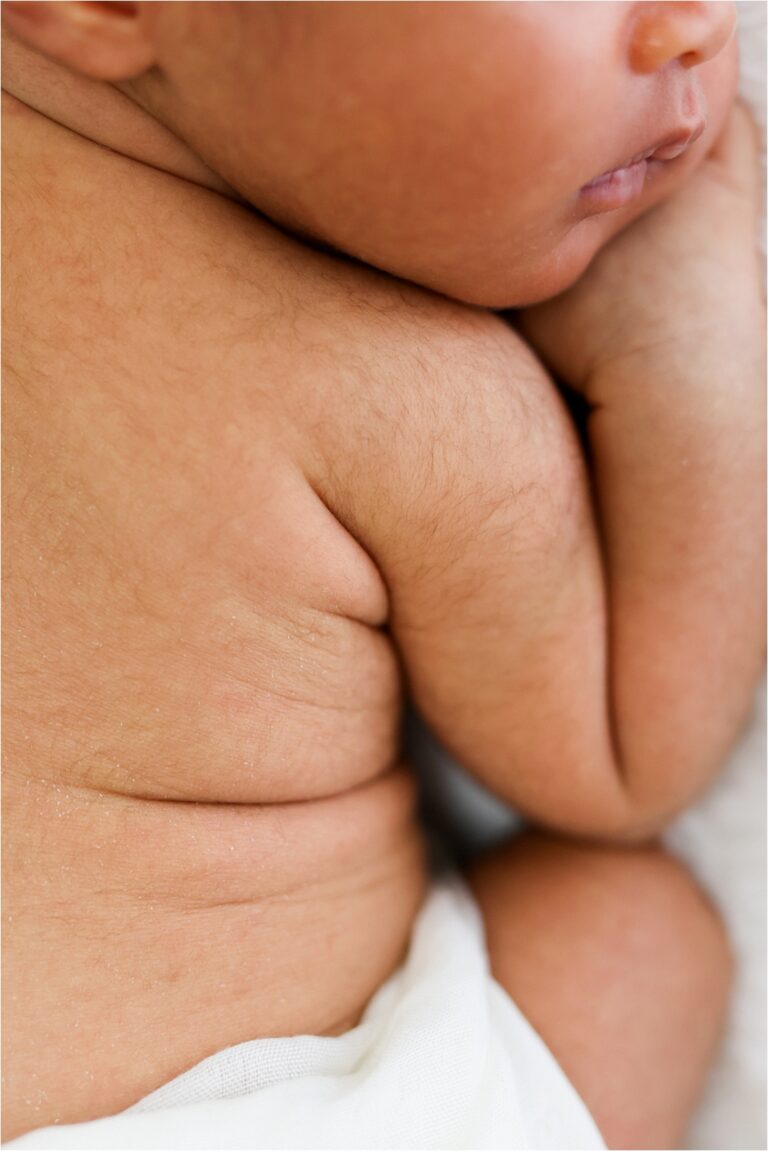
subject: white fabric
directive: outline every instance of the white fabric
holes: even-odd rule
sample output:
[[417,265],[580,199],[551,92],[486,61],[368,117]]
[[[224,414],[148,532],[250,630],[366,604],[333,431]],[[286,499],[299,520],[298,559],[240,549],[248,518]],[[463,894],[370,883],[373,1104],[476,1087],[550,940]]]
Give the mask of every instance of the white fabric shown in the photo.
[[458,883],[437,886],[418,918],[406,963],[372,1000],[360,1025],[335,1039],[308,1036],[251,1041],[214,1055],[121,1114],[89,1123],[42,1129],[6,1144],[12,1148],[189,1149],[334,1148],[363,1148],[576,1149],[605,1147],[593,1121],[549,1051],[488,971],[480,917],[468,892]]

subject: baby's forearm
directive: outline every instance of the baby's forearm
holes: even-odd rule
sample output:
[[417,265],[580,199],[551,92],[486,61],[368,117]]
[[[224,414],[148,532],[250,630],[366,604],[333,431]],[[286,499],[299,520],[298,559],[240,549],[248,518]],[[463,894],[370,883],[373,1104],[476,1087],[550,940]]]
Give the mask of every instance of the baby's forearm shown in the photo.
[[[469,487],[473,514],[449,515],[454,469],[423,535],[384,570],[394,594],[393,622],[417,704],[447,747],[469,770],[533,819],[574,833],[625,838],[651,834],[691,801],[720,767],[748,711],[763,649],[763,459],[762,368],[745,351],[761,347],[753,334],[740,340],[731,315],[720,346],[709,332],[688,351],[683,340],[609,362],[575,384],[589,403],[590,476],[552,382],[521,355],[516,384],[492,388],[497,427],[511,429],[510,437],[473,433],[468,416],[452,434],[470,442],[459,456],[469,468],[482,442],[482,465]],[[472,393],[480,411],[491,404],[479,386]]]
[[[757,192],[754,131],[746,113],[735,107],[721,136],[688,184],[613,240],[570,292],[522,315],[522,330],[552,371],[588,401],[593,501],[602,564],[604,685],[599,694],[610,730],[612,773],[620,781],[633,828],[651,827],[686,804],[722,764],[748,710],[764,647],[764,317],[754,244]],[[592,727],[590,743],[599,745],[601,729]]]
[[[750,341],[729,340],[730,355],[716,354],[711,340],[700,363],[669,349],[573,381],[596,406],[590,418],[592,477],[554,382],[517,334],[494,317],[452,310],[421,335],[419,347],[441,352],[426,372],[420,358],[406,376],[383,377],[381,397],[402,396],[397,423],[371,438],[370,404],[359,412],[360,423],[328,447],[330,464],[315,480],[328,506],[374,559],[388,589],[390,629],[415,703],[440,740],[465,767],[530,818],[573,833],[624,837],[651,831],[687,802],[719,766],[745,712],[760,658],[760,472],[762,464],[759,367],[734,358]],[[358,446],[345,472],[343,448]]]
[[615,757],[626,788],[640,812],[647,809],[653,817],[678,809],[720,765],[746,714],[763,657],[764,617],[764,427],[762,367],[743,348],[760,347],[759,337],[719,348],[713,333],[702,333],[702,341],[648,352],[605,366],[584,388],[592,409],[589,428],[607,588],[609,701]]

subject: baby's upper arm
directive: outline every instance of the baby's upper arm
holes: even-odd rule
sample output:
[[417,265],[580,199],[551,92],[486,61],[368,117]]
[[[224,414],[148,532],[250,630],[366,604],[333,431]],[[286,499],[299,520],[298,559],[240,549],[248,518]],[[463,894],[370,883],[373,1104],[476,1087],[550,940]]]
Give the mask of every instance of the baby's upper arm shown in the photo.
[[498,318],[451,305],[436,304],[388,331],[393,343],[385,348],[381,332],[372,332],[361,378],[345,391],[342,418],[323,422],[321,455],[313,463],[313,482],[336,515],[374,558],[389,589],[391,628],[415,702],[437,735],[460,761],[497,792],[540,820],[575,830],[602,831],[621,827],[627,811],[624,790],[615,768],[605,698],[607,632],[601,564],[590,503],[588,477],[574,429],[553,383],[520,339]]

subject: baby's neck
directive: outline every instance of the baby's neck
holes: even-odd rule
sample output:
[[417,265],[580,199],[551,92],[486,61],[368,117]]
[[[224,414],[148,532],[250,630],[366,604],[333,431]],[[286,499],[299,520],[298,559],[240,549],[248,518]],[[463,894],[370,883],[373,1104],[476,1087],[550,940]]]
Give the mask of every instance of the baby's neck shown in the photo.
[[120,87],[80,76],[28,48],[3,32],[3,91],[56,123],[95,143],[143,164],[207,188],[236,200],[240,199],[231,188],[203,163],[189,147],[155,118],[131,96],[128,85]]

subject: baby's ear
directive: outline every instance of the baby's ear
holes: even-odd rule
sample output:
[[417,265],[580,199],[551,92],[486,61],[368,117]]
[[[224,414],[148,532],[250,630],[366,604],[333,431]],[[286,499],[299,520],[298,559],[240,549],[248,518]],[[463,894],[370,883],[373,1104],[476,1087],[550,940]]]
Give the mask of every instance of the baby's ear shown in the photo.
[[155,63],[155,51],[145,5],[140,3],[104,2],[72,2],[65,0],[26,2],[19,0],[6,0],[2,5],[3,20],[8,30],[31,48],[72,69],[94,79],[115,82],[133,78],[150,68]]

